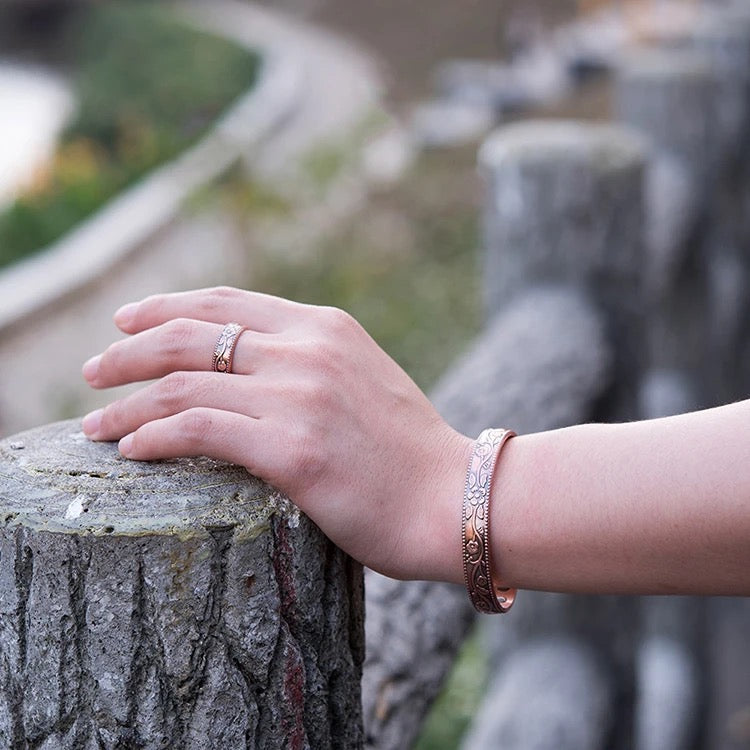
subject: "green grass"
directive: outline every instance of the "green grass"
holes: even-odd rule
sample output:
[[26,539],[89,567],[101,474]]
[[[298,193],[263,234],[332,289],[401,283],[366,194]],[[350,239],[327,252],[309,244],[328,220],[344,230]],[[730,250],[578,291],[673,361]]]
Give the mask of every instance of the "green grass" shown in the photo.
[[257,244],[252,247],[253,263],[251,287],[303,302],[338,306],[352,313],[388,353],[424,388],[429,388],[453,359],[470,343],[481,322],[481,303],[478,275],[475,262],[479,234],[475,206],[455,201],[441,183],[453,184],[453,167],[426,157],[408,179],[393,192],[375,196],[366,209],[320,243],[310,255],[280,258],[277,253],[265,254]]
[[477,633],[464,644],[451,673],[435,703],[421,734],[413,750],[454,750],[460,746],[461,739],[482,701],[485,684],[487,680],[487,662],[479,641],[479,637]]
[[164,9],[145,2],[88,4],[70,20],[64,45],[72,72],[78,108],[76,116],[65,131],[55,157],[45,169],[40,170],[27,191],[0,215],[0,267],[34,252],[53,242],[131,183],[162,162],[167,161],[200,137],[223,110],[240,94],[250,88],[257,72],[258,56],[226,41],[200,32],[177,20]]

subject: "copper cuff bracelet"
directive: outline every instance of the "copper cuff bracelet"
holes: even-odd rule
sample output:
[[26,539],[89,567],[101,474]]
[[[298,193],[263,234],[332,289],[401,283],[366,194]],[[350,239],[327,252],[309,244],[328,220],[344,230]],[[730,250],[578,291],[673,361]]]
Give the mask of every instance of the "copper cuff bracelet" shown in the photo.
[[513,605],[517,589],[504,588],[493,579],[490,551],[490,522],[489,503],[494,472],[501,449],[510,438],[515,436],[514,431],[501,429],[489,429],[482,432],[475,442],[468,468],[463,501],[462,526],[462,552],[465,581],[472,604],[480,613],[489,614],[506,613]]

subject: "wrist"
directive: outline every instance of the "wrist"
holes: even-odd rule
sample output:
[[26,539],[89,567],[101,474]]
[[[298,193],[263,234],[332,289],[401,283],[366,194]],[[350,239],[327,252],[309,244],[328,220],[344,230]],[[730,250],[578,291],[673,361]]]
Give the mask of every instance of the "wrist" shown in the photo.
[[433,455],[431,470],[431,480],[424,485],[428,488],[425,503],[425,543],[423,549],[424,555],[421,560],[421,568],[414,577],[426,580],[436,580],[462,584],[464,579],[460,536],[463,493],[467,468],[471,455],[474,441],[449,427],[437,442],[438,448]]

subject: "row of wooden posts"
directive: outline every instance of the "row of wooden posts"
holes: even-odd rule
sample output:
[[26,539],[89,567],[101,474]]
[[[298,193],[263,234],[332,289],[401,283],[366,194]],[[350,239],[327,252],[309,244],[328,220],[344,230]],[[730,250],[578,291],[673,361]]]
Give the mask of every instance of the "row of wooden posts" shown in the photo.
[[[113,446],[89,443],[74,421],[35,429],[0,443],[0,745],[12,749],[165,748],[232,750],[240,748],[409,748],[474,618],[464,590],[439,583],[396,582],[368,573],[365,598],[360,568],[332,546],[284,497],[235,468],[201,460],[142,465],[121,460]],[[484,237],[487,325],[471,349],[430,394],[448,422],[469,435],[495,423],[528,432],[585,421],[652,416],[744,396],[750,381],[750,210],[750,14],[730,10],[683,38],[637,54],[622,64],[614,83],[618,124],[528,121],[498,130],[480,147],[479,162],[487,183]],[[699,730],[707,747],[730,750],[734,715],[750,699],[750,680],[738,681],[725,652],[750,632],[750,608],[743,602],[587,597],[527,593],[510,615],[486,628],[493,672],[488,699],[466,747],[674,750],[693,748]],[[660,670],[666,653],[676,667]]]

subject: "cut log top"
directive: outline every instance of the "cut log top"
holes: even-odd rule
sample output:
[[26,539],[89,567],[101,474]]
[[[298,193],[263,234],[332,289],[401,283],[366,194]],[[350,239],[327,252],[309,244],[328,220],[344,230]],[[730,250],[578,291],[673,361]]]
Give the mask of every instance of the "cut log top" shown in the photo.
[[271,517],[277,515],[287,517],[291,527],[297,524],[299,512],[288,499],[248,473],[244,468],[204,458],[184,459],[145,463],[123,459],[114,443],[93,443],[82,434],[78,420],[70,420],[33,429],[0,442],[0,519],[6,526],[21,525],[35,529],[82,534],[165,534],[183,536],[204,536],[219,528],[242,528],[251,537],[268,529]]
[[697,83],[710,86],[714,81],[710,58],[705,54],[695,49],[665,48],[642,49],[641,48],[623,57],[618,72],[621,77],[627,79],[637,79],[644,82],[650,81],[661,84],[686,85]]
[[619,168],[626,169],[641,168],[644,162],[644,142],[636,134],[608,124],[593,124],[570,121],[546,121],[526,121],[498,129],[481,146],[478,157],[480,170],[490,173],[509,164],[522,163],[526,165],[539,164],[552,169],[558,169],[561,162],[584,162],[587,168],[595,170],[599,168],[608,173]]

